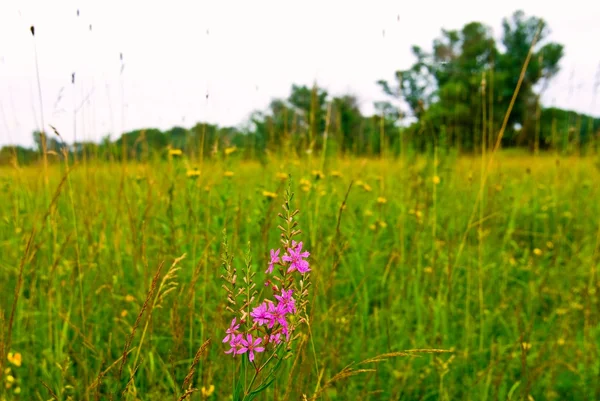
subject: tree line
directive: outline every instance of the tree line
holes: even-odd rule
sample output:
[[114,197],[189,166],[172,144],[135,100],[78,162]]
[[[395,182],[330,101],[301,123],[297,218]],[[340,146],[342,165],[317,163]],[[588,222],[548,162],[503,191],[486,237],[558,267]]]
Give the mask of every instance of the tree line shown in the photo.
[[[359,99],[353,95],[333,96],[319,86],[293,85],[287,99],[273,99],[265,110],[253,112],[244,127],[220,127],[213,124],[199,123],[190,128],[176,127],[164,132],[153,128],[130,131],[113,141],[107,136],[99,142],[79,142],[67,145],[62,143],[57,135],[34,132],[35,149],[9,145],[0,150],[0,165],[11,162],[27,163],[38,159],[41,151],[60,153],[66,149],[75,157],[90,157],[108,160],[132,159],[143,160],[168,154],[167,148],[178,149],[195,158],[210,158],[223,149],[235,147],[244,157],[260,159],[273,152],[323,152],[361,156],[397,155],[404,151],[425,152],[435,146],[465,152],[476,152],[495,146],[501,126],[506,126],[500,143],[502,147],[523,147],[530,150],[553,149],[565,152],[595,150],[600,131],[600,119],[566,110],[541,105],[540,98],[558,72],[565,48],[560,44],[548,41],[549,28],[543,19],[518,11],[502,21],[502,34],[499,42],[494,39],[491,28],[479,22],[470,22],[458,30],[441,29],[441,35],[433,40],[430,50],[413,45],[412,52],[416,60],[409,69],[396,71],[390,80],[382,79],[377,82],[386,100],[374,103],[374,115],[363,115],[359,106]],[[512,98],[523,71],[523,77],[517,96]],[[513,107],[508,119],[504,121],[506,112],[512,102]],[[526,70],[521,70],[531,50]]]

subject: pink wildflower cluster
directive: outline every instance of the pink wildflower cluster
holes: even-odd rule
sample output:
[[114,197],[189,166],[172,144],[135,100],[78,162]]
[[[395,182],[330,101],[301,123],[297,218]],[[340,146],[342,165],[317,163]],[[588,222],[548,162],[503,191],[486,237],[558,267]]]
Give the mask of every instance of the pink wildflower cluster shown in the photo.
[[292,247],[288,248],[288,252],[279,259],[280,248],[276,251],[272,250],[270,252],[270,260],[268,268],[264,273],[272,273],[275,264],[284,265],[284,262],[289,262],[289,267],[286,273],[290,273],[296,270],[302,274],[310,271],[309,262],[303,259],[308,257],[310,253],[306,251],[302,252],[303,242],[298,243],[292,240]]
[[[283,340],[290,341],[291,329],[288,322],[288,316],[297,313],[296,302],[293,296],[293,289],[278,288],[276,284],[272,286],[273,290],[277,293],[274,296],[275,300],[266,299],[251,311],[252,325],[247,332],[240,331],[240,325],[235,317],[230,324],[222,343],[228,343],[230,347],[225,353],[234,355],[233,356],[247,353],[250,361],[253,362],[255,358],[255,353],[260,353],[265,351],[269,344],[277,347]],[[296,271],[303,275],[310,271],[309,264],[306,259],[311,253],[302,250],[303,244],[292,241],[291,247],[288,248],[286,253],[280,258],[280,249],[270,251],[270,259],[266,274],[272,274],[275,264],[283,266],[282,274],[287,275]]]

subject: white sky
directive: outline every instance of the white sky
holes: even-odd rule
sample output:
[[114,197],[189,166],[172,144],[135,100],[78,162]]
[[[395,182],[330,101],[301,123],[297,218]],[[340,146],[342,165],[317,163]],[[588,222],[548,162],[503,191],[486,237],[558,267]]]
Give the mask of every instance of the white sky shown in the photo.
[[[442,28],[459,29],[467,22],[476,20],[490,25],[498,38],[501,33],[501,20],[519,9],[546,20],[552,32],[550,39],[566,45],[561,72],[546,93],[543,103],[600,115],[600,99],[594,103],[594,82],[600,62],[597,41],[600,36],[600,3],[589,0],[571,0],[567,3],[535,0],[506,0],[490,2],[477,0],[429,1],[287,0],[193,1],[109,0],[95,1],[0,0],[0,146],[9,143],[31,145],[32,131],[41,125],[41,116],[35,65],[34,41],[28,29],[34,24],[42,95],[44,124],[53,124],[67,141],[86,139],[97,140],[111,131],[113,140],[123,131],[146,127],[169,128],[175,125],[190,127],[200,120],[235,126],[244,122],[253,110],[264,110],[273,97],[287,97],[292,83],[309,85],[315,80],[333,94],[352,93],[360,97],[365,112],[371,112],[373,101],[386,99],[375,82],[379,79],[392,79],[394,71],[412,65],[411,45],[416,44],[428,50]],[[71,84],[71,72],[76,72],[76,84]],[[73,109],[78,108],[75,130]],[[121,51],[125,67],[121,76]]]

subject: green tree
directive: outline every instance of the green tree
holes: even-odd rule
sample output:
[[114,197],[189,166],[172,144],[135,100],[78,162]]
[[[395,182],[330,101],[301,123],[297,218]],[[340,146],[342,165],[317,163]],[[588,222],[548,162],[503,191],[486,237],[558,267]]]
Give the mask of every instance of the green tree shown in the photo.
[[365,141],[362,136],[363,130],[363,117],[360,111],[357,98],[351,95],[346,95],[339,97],[334,97],[332,100],[331,120],[330,131],[343,153],[360,153],[364,146]]
[[328,95],[327,91],[314,84],[312,88],[303,85],[301,86],[293,85],[291,91],[288,101],[296,113],[299,115],[297,128],[302,132],[306,133],[308,142],[306,147],[314,147],[319,148],[321,144],[319,140],[320,136],[324,132],[326,124],[326,106]]
[[509,120],[509,127],[514,127],[517,123],[522,127],[517,134],[516,130],[511,131],[512,135],[507,136],[506,144],[525,145],[532,145],[535,132],[539,106],[539,95],[547,86],[550,81],[559,71],[559,63],[564,53],[563,45],[554,42],[545,43],[550,32],[545,20],[535,17],[526,17],[522,11],[516,11],[510,19],[506,18],[503,21],[503,32],[502,43],[505,49],[498,59],[497,68],[500,72],[501,90],[499,96],[503,104],[507,104],[510,99],[519,79],[521,68],[538,31],[537,43],[526,71],[522,85]]
[[[522,86],[509,122],[509,131],[504,140],[505,145],[532,144],[539,114],[539,96],[559,69],[559,62],[563,54],[563,46],[556,43],[545,43],[548,33],[545,21],[536,17],[526,18],[522,11],[516,11],[510,19],[504,19],[502,40],[503,50],[499,50],[489,27],[479,22],[470,22],[458,30],[442,30],[441,36],[433,40],[431,54],[416,46],[412,50],[417,61],[408,69],[396,72],[395,86],[383,80],[378,81],[385,94],[399,101],[405,101],[417,123],[410,128],[415,133],[427,133],[426,137],[471,150],[480,148],[485,142],[491,143],[506,111],[519,77],[521,69],[537,31],[541,26],[541,31]],[[519,132],[512,128],[518,125],[523,126]]]
[[418,59],[409,69],[396,71],[394,85],[382,79],[376,82],[381,87],[385,94],[393,98],[399,103],[403,101],[407,103],[413,116],[419,120],[421,119],[427,107],[432,101],[434,83],[432,73],[431,55],[427,54],[418,46],[412,46],[412,53]]

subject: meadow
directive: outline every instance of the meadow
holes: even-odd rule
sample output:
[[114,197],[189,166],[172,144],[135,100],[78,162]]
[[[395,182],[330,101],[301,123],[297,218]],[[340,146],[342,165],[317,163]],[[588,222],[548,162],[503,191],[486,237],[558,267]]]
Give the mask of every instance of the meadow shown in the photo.
[[[249,244],[257,280],[263,280],[270,250],[278,245],[278,218],[289,175],[304,248],[310,251],[311,283],[308,307],[309,324],[303,328],[292,357],[284,361],[278,378],[259,399],[286,400],[600,400],[600,337],[597,269],[600,259],[600,167],[596,156],[576,157],[550,153],[530,154],[499,151],[490,162],[490,155],[459,156],[441,151],[431,156],[404,154],[397,158],[318,157],[284,158],[273,155],[264,163],[242,160],[236,151],[196,165],[186,154],[149,162],[66,162],[57,156],[48,156],[54,163],[0,169],[0,382],[0,400],[89,400],[230,399],[235,364],[222,341],[231,319],[221,278],[224,229],[235,266],[243,266]],[[196,390],[187,394],[184,382]]]

